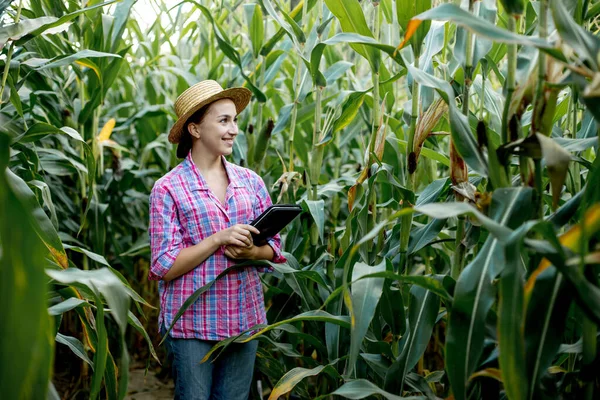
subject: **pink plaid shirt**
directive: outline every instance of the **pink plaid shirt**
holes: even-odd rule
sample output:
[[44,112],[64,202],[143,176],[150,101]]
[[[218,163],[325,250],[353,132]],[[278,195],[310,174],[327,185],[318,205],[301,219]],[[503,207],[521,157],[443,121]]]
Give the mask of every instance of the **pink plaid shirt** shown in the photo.
[[[215,279],[218,274],[238,262],[226,257],[222,247],[191,271],[169,282],[160,279],[166,274],[182,249],[196,244],[215,233],[236,224],[250,222],[272,204],[269,194],[262,179],[255,172],[223,160],[229,180],[224,205],[214,195],[192,160],[190,152],[186,159],[156,182],[150,196],[150,219],[149,230],[151,250],[151,263],[149,279],[159,281],[160,310],[159,319],[159,330],[163,324],[168,328],[182,305],[193,292]],[[261,282],[258,274],[261,269],[250,267],[232,271],[220,279],[192,305],[186,311],[171,330],[171,337],[211,340],[220,340],[239,334],[257,324],[267,324]],[[281,255],[279,234],[268,242],[275,252],[274,262],[286,262],[285,258]]]

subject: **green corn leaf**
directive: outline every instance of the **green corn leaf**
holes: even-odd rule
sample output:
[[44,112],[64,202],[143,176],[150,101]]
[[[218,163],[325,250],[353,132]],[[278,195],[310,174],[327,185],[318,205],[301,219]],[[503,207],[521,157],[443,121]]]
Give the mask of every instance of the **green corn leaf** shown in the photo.
[[284,30],[295,43],[298,49],[301,49],[301,45],[306,42],[306,38],[302,30],[294,20],[286,13],[282,10],[280,10],[284,18],[285,19],[280,18],[278,13],[274,8],[270,0],[261,0],[262,3],[267,12],[271,15]]
[[446,221],[445,219],[434,219],[427,224],[412,231],[410,236],[408,248],[407,252],[409,255],[419,251],[428,245],[432,241],[436,238],[441,231],[445,225]]
[[136,329],[143,336],[147,343],[151,354],[154,359],[158,362],[160,362],[157,354],[153,345],[152,340],[144,327],[137,317],[130,311],[128,311],[128,323]]
[[20,96],[19,97],[18,91],[14,84],[12,77],[8,76],[7,83],[10,90],[10,100],[13,105],[15,108],[19,116],[23,119],[24,119],[23,107]]
[[389,368],[391,364],[389,360],[385,357],[379,354],[360,353],[360,356],[379,377],[384,378],[386,373]]
[[[512,236],[510,242],[523,241],[537,253],[547,258],[530,276],[525,287],[527,312],[525,327],[525,349],[529,386],[529,398],[536,398],[542,389],[540,380],[556,355],[560,345],[565,327],[565,322],[572,300],[575,299],[588,317],[596,322],[600,321],[600,290],[585,278],[578,265],[566,265],[563,246],[573,249],[579,245],[579,241],[588,239],[582,236],[582,230],[580,226],[573,227],[559,239],[555,235],[554,229],[549,222],[530,221],[521,226]],[[586,234],[592,236],[600,230],[600,205],[594,205],[586,214]],[[535,232],[546,241],[525,239],[530,230]]]
[[0,16],[2,16],[5,11],[10,5],[14,0],[0,0]]
[[84,300],[72,297],[67,299],[62,302],[55,305],[49,308],[48,309],[48,313],[52,316],[59,315],[63,313],[71,310],[75,308],[85,306],[89,306],[88,302]]
[[600,40],[575,22],[570,13],[565,8],[562,1],[558,0],[550,0],[550,9],[557,29],[562,39],[571,47],[576,51],[581,58],[591,64],[594,68],[594,70],[598,70],[598,60],[597,56],[600,51]]
[[[0,351],[2,355],[0,361],[2,396],[9,398],[46,398],[52,367],[54,345],[52,322],[47,310],[47,280],[43,272],[47,252],[41,239],[44,232],[37,215],[37,209],[46,216],[37,203],[33,194],[23,197],[27,185],[8,170],[9,156],[9,136],[0,132],[0,194],[0,242],[3,249],[0,253],[0,267],[3,275],[0,284],[2,303],[0,310]],[[15,179],[21,181],[15,186]]]
[[[382,301],[380,301],[379,307],[381,315],[389,326],[393,335],[399,335],[403,334],[406,328],[406,321],[403,296],[401,290],[392,286],[390,280],[386,280],[383,290]],[[379,375],[383,378],[385,378],[385,373]],[[363,354],[360,355],[364,358]]]
[[[446,347],[447,365],[451,366],[447,371],[453,390],[454,395],[457,400],[465,399],[467,383],[471,375],[476,371],[483,348],[485,320],[489,311],[495,300],[495,289],[491,282],[503,271],[505,265],[504,246],[496,237],[489,237],[480,251],[469,265],[462,271],[456,284],[448,326]],[[526,220],[532,209],[532,190],[528,188],[497,189],[493,194],[490,214],[493,220],[506,227],[516,227]]]
[[113,357],[110,351],[107,355],[106,368],[104,374],[104,381],[107,400],[118,400],[117,367]]
[[223,30],[216,20],[214,20],[211,11],[196,1],[192,0],[183,0],[183,2],[187,2],[195,5],[210,22],[213,27],[213,30],[219,47],[224,54],[240,68],[240,73],[245,80],[249,88],[256,97],[259,102],[266,102],[266,95],[257,87],[256,87],[252,81],[244,72],[244,68],[242,64],[241,58],[238,52],[224,35]]
[[[84,286],[88,288],[93,292],[97,292],[96,296],[102,295],[106,300],[112,315],[120,329],[120,333],[124,334],[127,324],[127,314],[129,306],[129,295],[123,284],[108,268],[104,267],[96,270],[82,270],[75,268],[70,268],[63,270],[46,270],[46,274],[58,282],[66,284],[76,284]],[[101,308],[100,303],[96,303],[96,308]]]
[[120,57],[107,64],[104,64],[103,68],[97,68],[101,72],[97,75],[101,76],[100,89],[92,92],[90,100],[86,102],[78,117],[78,121],[80,124],[84,124],[92,117],[93,113],[101,104],[107,92],[117,78],[121,69],[121,67],[124,61],[124,57],[128,52],[131,46],[124,48],[117,53]]
[[393,7],[392,0],[380,0],[380,4],[382,8],[383,14],[388,24],[392,24],[393,22]]
[[[357,0],[325,0],[326,5],[339,21],[344,32],[351,33],[355,33],[372,38],[373,36],[370,29],[367,24],[365,17],[360,4]],[[380,66],[381,58],[379,52],[372,48],[359,44],[351,44],[351,47],[358,53],[367,59],[374,71],[380,71]],[[382,78],[387,79],[383,77],[382,73]]]
[[335,360],[327,365],[321,365],[311,369],[299,367],[293,369],[287,372],[277,383],[269,396],[269,400],[275,400],[289,392],[301,381],[307,377],[316,376],[324,372],[326,372],[333,376],[340,376],[333,367],[339,360]]
[[[68,23],[79,16],[89,11],[110,5],[118,1],[119,0],[110,0],[105,2],[96,4],[64,15],[57,19],[52,16],[52,20],[47,20],[42,24],[35,23],[35,29],[27,29],[26,34],[19,35],[19,39],[14,42],[18,46],[22,46],[30,40],[40,35],[53,28],[55,28]],[[0,33],[0,43],[4,43],[4,41]],[[20,23],[26,22],[24,21]]]
[[47,24],[57,21],[56,17],[46,16],[33,19],[24,20],[16,24],[11,24],[4,26],[0,28],[0,45],[4,45],[8,40],[17,40],[35,30]]
[[341,114],[338,118],[334,123],[333,128],[333,132],[339,131],[348,126],[354,119],[358,113],[359,110],[364,101],[364,98],[366,94],[365,92],[352,92],[348,97],[344,103]]
[[402,393],[404,386],[406,376],[422,356],[426,349],[430,339],[438,314],[440,302],[438,297],[432,292],[415,285],[410,288],[408,315],[408,326],[401,343],[403,343],[402,351],[400,355],[387,372],[385,379],[385,389],[397,393]]
[[421,397],[402,397],[392,394],[381,389],[374,384],[364,379],[357,379],[345,383],[340,387],[329,395],[336,395],[351,399],[362,399],[369,396],[378,395],[388,400],[415,400]]
[[386,271],[386,265],[389,261],[383,260],[379,265],[371,266],[360,262],[355,264],[352,271],[352,280],[356,282],[351,286],[351,300],[352,306],[350,311],[351,319],[351,340],[347,374],[349,377],[353,373],[363,339],[375,314],[375,310],[382,294],[383,289],[384,279],[378,278],[359,280],[362,276],[373,273]]
[[[219,342],[209,351],[201,361],[202,362],[208,361],[215,351],[219,350],[221,351],[230,344],[235,341],[236,342],[244,343],[254,339],[263,334],[277,328],[281,325],[302,321],[316,321],[330,323],[346,328],[350,329],[351,325],[349,316],[339,316],[333,315],[321,310],[312,310],[300,314],[288,319],[280,321],[270,325],[266,326],[261,325],[253,327],[237,336],[235,336]],[[244,334],[250,331],[257,331],[250,336]]]
[[[261,49],[260,52],[261,55],[266,56],[270,54],[277,43],[285,35],[286,31],[282,28],[277,31],[275,35],[268,40]],[[300,0],[296,5],[296,6],[289,14],[290,17],[294,19],[294,21],[298,22],[300,21],[305,0]],[[313,8],[317,2],[317,0],[307,0],[307,12]]]
[[50,252],[52,256],[61,267],[68,268],[68,259],[62,243],[52,223],[40,206],[34,194],[29,187],[26,182],[7,169],[5,173],[7,182],[11,189],[22,203],[27,205],[32,211],[33,218],[38,222],[33,227]]
[[522,259],[521,246],[511,240],[505,247],[505,254],[506,266],[499,279],[498,341],[500,350],[499,361],[502,378],[508,398],[518,400],[526,400],[528,396],[528,386],[525,358],[525,349],[524,326],[525,322],[524,307],[524,276],[525,266]]
[[422,21],[432,20],[447,21],[451,21],[458,25],[467,29],[476,34],[487,38],[499,43],[523,45],[535,47],[544,52],[562,61],[566,61],[564,54],[546,41],[528,36],[516,34],[491,24],[488,21],[484,20],[453,4],[442,4],[442,5],[422,13],[414,17],[409,24],[403,44],[407,42],[418,28]]
[[339,79],[345,75],[345,73],[353,67],[352,63],[345,61],[338,61],[326,69],[323,73],[327,85],[331,85],[335,83]]
[[69,347],[73,353],[88,364],[93,368],[94,366],[91,359],[88,356],[84,348],[82,343],[76,338],[58,333],[56,336],[56,342],[63,344]]
[[372,49],[376,51],[379,50],[384,52],[400,65],[405,66],[404,61],[394,46],[381,43],[375,40],[370,34],[366,35],[361,33],[347,32],[341,32],[321,43],[329,46],[330,45],[342,43],[346,43],[358,45],[358,44],[362,45],[366,48]]
[[28,143],[35,142],[51,134],[65,134],[75,139],[80,142],[84,143],[83,139],[79,133],[71,128],[67,127],[59,128],[47,123],[39,122],[32,125],[27,131],[13,139],[13,143]]
[[[358,280],[373,278],[384,278],[392,280],[397,280],[401,282],[410,283],[428,290],[434,293],[445,300],[451,301],[452,297],[448,292],[447,288],[453,286],[454,282],[451,277],[442,275],[427,276],[415,275],[404,275],[396,274],[392,271],[370,273],[362,276]],[[328,304],[343,292],[345,286],[339,286],[331,293],[325,301],[324,305]]]
[[551,364],[561,343],[566,324],[567,313],[573,298],[572,290],[562,275],[553,266],[543,272],[536,278],[531,299],[528,303],[526,321],[524,334],[525,338],[526,366],[530,386],[528,390],[531,396],[535,393],[539,384],[540,378]]
[[596,157],[592,168],[588,177],[588,185],[587,183],[583,201],[584,209],[589,209],[595,204],[600,203],[600,195],[598,192],[597,187],[595,187],[594,182],[598,182],[600,178],[600,157]]
[[314,222],[317,226],[321,243],[324,239],[325,217],[325,205],[324,200],[303,200],[302,204],[306,207],[303,208],[309,212],[312,217]]
[[264,36],[264,25],[262,9],[259,4],[245,4],[244,9],[246,16],[247,23],[249,30],[253,53],[255,58],[258,58],[263,44]]
[[136,0],[124,0],[117,5],[114,14],[114,19],[113,24],[111,28],[110,52],[114,52],[118,50],[120,43],[122,43],[123,39],[122,37],[126,26],[127,20],[129,19],[132,6],[138,1]]

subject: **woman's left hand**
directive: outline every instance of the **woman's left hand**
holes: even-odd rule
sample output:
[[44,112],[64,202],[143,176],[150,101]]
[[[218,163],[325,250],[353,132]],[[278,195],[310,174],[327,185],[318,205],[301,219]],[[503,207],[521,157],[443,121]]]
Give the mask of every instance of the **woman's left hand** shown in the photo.
[[250,246],[244,246],[246,247],[238,246],[226,246],[224,254],[228,257],[234,259],[254,259],[257,247],[253,244]]

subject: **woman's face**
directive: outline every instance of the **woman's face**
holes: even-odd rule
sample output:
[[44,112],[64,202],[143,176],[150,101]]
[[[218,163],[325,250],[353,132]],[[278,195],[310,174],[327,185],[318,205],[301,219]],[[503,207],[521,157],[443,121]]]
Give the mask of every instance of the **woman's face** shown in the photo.
[[238,133],[236,110],[234,102],[229,99],[221,99],[211,104],[208,109],[202,120],[199,124],[190,124],[189,128],[192,135],[197,138],[206,151],[217,156],[232,154],[233,142]]

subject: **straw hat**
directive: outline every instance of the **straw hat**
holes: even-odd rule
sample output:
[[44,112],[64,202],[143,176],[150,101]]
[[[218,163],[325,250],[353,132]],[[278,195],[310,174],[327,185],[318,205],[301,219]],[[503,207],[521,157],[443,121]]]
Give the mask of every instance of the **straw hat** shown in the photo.
[[242,87],[223,89],[215,80],[203,80],[184,91],[177,99],[175,103],[175,109],[178,119],[170,131],[168,139],[171,143],[179,143],[187,121],[193,114],[204,106],[218,100],[226,98],[230,99],[234,102],[238,115],[248,104],[251,97],[251,91]]

